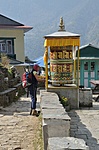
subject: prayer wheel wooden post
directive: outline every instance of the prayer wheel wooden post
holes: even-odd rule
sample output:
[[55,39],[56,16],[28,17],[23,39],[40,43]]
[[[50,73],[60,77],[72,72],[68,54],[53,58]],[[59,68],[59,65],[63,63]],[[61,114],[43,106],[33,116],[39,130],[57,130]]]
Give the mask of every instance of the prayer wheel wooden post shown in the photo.
[[76,84],[74,85],[79,86],[79,54],[77,58],[76,57],[76,50],[80,51],[79,50],[80,42],[80,36],[81,35],[68,32],[65,31],[65,27],[63,22],[63,18],[61,16],[60,21],[60,23],[58,32],[55,32],[51,34],[44,36],[45,40],[44,44],[45,50],[44,59],[46,74],[46,90],[48,87],[48,49],[50,49],[50,73],[51,75],[50,80],[52,84],[52,85],[57,86],[66,86]]

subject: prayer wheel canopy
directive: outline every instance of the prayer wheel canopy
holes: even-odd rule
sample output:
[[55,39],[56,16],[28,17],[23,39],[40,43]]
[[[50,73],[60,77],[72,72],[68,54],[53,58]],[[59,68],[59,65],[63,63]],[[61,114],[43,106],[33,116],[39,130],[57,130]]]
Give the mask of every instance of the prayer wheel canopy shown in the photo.
[[43,38],[45,38],[44,47],[49,46],[70,46],[68,45],[73,46],[80,46],[80,35],[68,32],[64,31],[58,31],[60,32],[56,32],[52,34],[47,35]]

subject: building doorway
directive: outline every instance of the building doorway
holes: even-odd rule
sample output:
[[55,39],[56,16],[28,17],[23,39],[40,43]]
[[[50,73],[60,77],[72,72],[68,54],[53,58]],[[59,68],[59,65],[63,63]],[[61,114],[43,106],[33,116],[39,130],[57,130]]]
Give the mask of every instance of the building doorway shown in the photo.
[[83,60],[82,62],[81,60],[80,71],[80,85],[82,85],[87,88],[92,88],[95,86],[91,84],[90,81],[91,80],[98,80],[99,78],[99,70],[98,72],[99,68],[99,62],[94,60]]

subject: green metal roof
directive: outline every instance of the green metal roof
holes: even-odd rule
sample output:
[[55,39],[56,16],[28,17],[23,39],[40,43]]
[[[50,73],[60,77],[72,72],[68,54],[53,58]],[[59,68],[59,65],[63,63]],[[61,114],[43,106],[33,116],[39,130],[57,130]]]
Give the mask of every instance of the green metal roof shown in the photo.
[[[80,57],[99,57],[99,48],[96,47],[90,44],[86,45],[85,45],[81,47],[80,48]],[[76,53],[76,55],[77,55],[77,54]]]

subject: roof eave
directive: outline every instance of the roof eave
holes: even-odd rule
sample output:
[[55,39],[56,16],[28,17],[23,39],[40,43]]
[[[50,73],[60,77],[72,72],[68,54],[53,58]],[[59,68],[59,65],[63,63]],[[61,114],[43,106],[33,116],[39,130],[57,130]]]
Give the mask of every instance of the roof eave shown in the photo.
[[44,36],[44,38],[74,38],[72,37],[76,38],[79,38],[81,36]]
[[43,36],[45,37],[43,38],[70,38],[71,36],[71,38],[75,37],[79,38],[81,36],[79,34],[71,33],[72,32],[61,31],[63,32],[59,31],[57,32],[55,32],[51,34]]
[[10,29],[11,30],[15,29],[18,30],[16,29],[24,30],[24,33],[29,31],[34,28],[30,26],[0,26],[0,29]]

